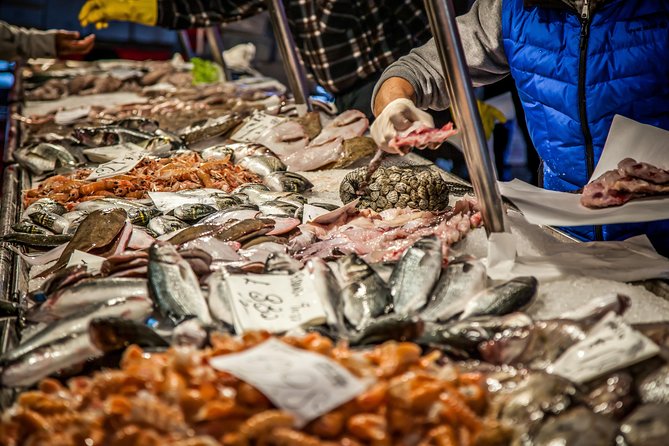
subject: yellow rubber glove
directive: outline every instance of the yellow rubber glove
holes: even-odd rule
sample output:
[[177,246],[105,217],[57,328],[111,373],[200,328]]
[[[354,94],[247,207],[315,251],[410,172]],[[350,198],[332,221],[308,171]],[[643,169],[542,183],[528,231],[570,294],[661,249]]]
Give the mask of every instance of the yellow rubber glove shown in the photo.
[[88,0],[81,9],[79,15],[79,20],[82,26],[86,26],[90,24],[95,24],[96,28],[106,28],[110,20],[125,21],[138,23],[152,26],[156,25],[157,17],[157,0]]
[[478,109],[481,117],[486,139],[490,139],[492,135],[495,126],[497,122],[503,124],[507,122],[507,120],[503,113],[498,109],[481,101],[477,101]]

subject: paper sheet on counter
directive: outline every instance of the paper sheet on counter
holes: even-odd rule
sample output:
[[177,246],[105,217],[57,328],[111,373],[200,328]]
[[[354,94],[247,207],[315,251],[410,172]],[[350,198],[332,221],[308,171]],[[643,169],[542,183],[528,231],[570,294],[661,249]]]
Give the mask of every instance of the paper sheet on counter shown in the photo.
[[[519,180],[508,182],[499,182],[500,192],[517,205],[530,223],[557,226],[565,226],[640,222],[669,219],[669,197],[633,200],[621,206],[599,209],[588,209],[580,204],[581,195],[577,194],[544,190]],[[669,131],[643,124],[616,114],[601,157],[590,180],[594,180],[609,170],[615,169],[622,159],[630,157],[640,162],[645,162],[661,167],[669,167]]]

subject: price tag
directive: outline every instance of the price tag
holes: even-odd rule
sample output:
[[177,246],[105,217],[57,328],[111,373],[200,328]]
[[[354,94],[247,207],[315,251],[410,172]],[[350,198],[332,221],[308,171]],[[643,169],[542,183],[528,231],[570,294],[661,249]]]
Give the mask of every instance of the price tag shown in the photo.
[[254,142],[258,140],[260,136],[267,132],[268,130],[285,121],[286,119],[281,117],[268,115],[262,112],[256,111],[253,115],[246,119],[241,128],[234,133],[231,137],[232,141],[243,142]]
[[122,144],[92,148],[83,150],[83,152],[92,162],[101,163],[112,161],[118,158],[124,157],[131,153],[143,150],[140,146],[130,143],[122,143]]
[[350,373],[347,369],[325,356],[292,347],[276,339],[272,338],[255,347],[240,353],[229,354],[209,359],[212,367],[229,373],[247,382],[257,388],[278,407],[293,414],[297,420],[297,427],[301,427],[310,421],[349,401],[363,392],[366,387],[365,383]]
[[216,202],[211,193],[220,193],[220,190],[207,189],[203,189],[197,191],[201,193],[190,194],[169,192],[149,192],[148,195],[153,202],[155,207],[163,213],[168,213],[178,207],[187,204],[200,204],[216,205]]
[[87,117],[91,110],[91,106],[81,106],[76,108],[61,110],[56,113],[54,117],[54,122],[59,125],[68,125],[76,122],[83,118]]
[[106,259],[102,257],[90,254],[79,250],[75,250],[72,254],[66,266],[69,267],[75,265],[82,265],[86,266],[87,271],[94,275],[99,273],[103,263]]
[[564,352],[547,371],[564,377],[577,383],[584,383],[618,369],[624,368],[654,356],[660,351],[657,345],[645,336],[624,323],[623,319],[611,311],[597,324],[593,327],[587,337]]
[[95,180],[112,177],[121,174],[128,172],[134,168],[142,159],[147,154],[139,146],[135,146],[138,150],[127,152],[111,161],[101,164],[96,168],[92,172],[87,179],[90,180]]
[[305,272],[300,271],[291,275],[276,275],[254,274],[230,275],[225,279],[232,295],[236,332],[241,333],[248,331],[263,330],[275,333],[285,332],[298,327],[321,324],[326,322],[326,314],[317,291],[313,282]]
[[306,203],[303,207],[303,218],[302,223],[304,224],[311,221],[320,216],[328,213],[329,211],[326,209],[315,206]]

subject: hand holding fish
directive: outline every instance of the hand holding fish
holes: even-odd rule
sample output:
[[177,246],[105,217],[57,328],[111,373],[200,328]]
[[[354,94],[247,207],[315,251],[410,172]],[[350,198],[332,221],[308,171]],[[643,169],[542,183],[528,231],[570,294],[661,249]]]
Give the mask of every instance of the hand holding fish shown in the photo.
[[427,113],[417,108],[410,99],[404,98],[394,100],[388,104],[378,116],[371,127],[371,135],[380,148],[388,153],[404,155],[408,152],[390,143],[397,137],[421,128],[434,128],[434,123],[432,117]]

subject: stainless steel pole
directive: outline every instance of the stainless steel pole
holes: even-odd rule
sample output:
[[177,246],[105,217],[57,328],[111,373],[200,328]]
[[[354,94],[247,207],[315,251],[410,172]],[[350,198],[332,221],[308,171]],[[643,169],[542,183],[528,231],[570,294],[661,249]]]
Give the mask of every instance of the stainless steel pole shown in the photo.
[[224,60],[223,53],[224,48],[219,24],[215,26],[207,27],[205,32],[213,60],[222,67],[225,81],[231,80],[230,74]]
[[472,184],[480,205],[485,228],[488,233],[505,231],[503,205],[497,182],[494,166],[489,153],[485,134],[479,113],[455,18],[455,12],[451,0],[424,0],[426,9],[446,80],[446,85],[455,122],[462,135],[465,158]]
[[302,115],[312,110],[311,105],[308,99],[308,90],[305,72],[297,53],[295,44],[291,33],[288,27],[288,23],[284,7],[282,0],[267,0],[270,18],[279,49],[281,53],[286,73],[288,77],[288,81],[297,105],[298,113]]
[[194,56],[193,50],[191,45],[188,33],[185,29],[180,31],[176,31],[183,51],[185,60],[188,61]]

